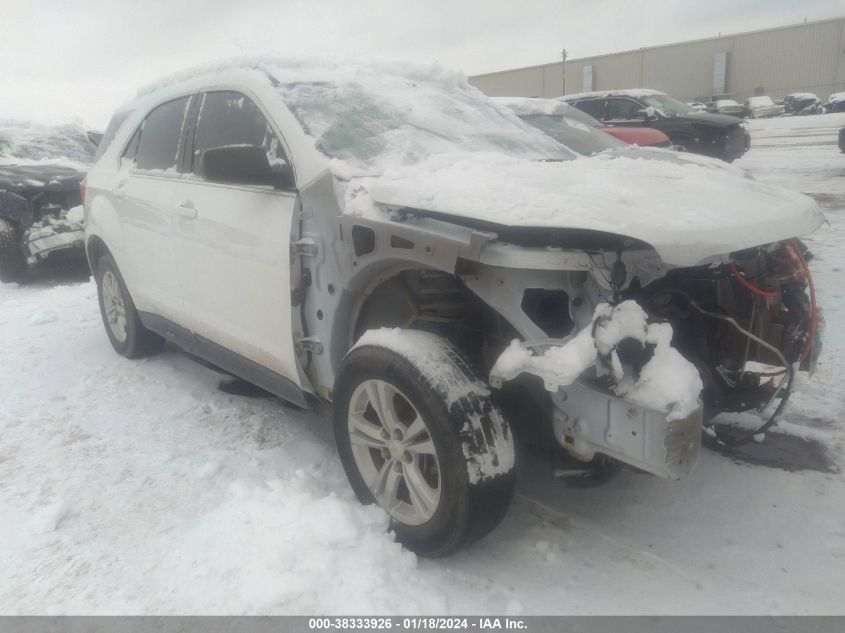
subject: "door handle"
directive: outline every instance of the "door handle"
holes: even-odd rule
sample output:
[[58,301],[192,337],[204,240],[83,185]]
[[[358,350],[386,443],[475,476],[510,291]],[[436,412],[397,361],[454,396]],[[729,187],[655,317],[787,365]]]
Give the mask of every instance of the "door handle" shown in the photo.
[[176,213],[180,216],[189,219],[193,219],[197,217],[197,212],[191,200],[187,199],[181,202],[176,208]]

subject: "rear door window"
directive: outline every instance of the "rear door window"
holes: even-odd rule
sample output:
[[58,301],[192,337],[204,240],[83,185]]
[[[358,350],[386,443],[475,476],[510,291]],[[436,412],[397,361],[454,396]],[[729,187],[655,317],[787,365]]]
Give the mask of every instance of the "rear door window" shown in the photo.
[[200,105],[193,145],[192,168],[193,173],[201,177],[202,154],[207,150],[220,147],[249,145],[264,148],[271,165],[289,165],[287,158],[279,140],[262,112],[254,102],[243,94],[232,91],[215,91],[204,94]]
[[163,104],[157,107],[149,113],[136,134],[139,134],[137,149],[134,156],[136,168],[143,170],[156,170],[178,172],[182,134],[190,102],[190,97],[183,97]]
[[605,99],[592,99],[590,100],[581,101],[576,104],[577,108],[585,112],[595,118],[600,120],[604,120],[604,109]]
[[627,121],[641,118],[637,113],[643,109],[642,105],[632,100],[625,98],[612,98],[608,100],[607,116],[607,120],[614,121]]

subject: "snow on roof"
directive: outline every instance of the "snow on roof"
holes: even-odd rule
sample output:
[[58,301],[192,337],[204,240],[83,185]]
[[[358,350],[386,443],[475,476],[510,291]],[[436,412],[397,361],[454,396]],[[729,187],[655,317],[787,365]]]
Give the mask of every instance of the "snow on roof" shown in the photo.
[[352,80],[383,75],[401,76],[409,80],[434,80],[447,84],[462,84],[469,85],[465,75],[434,64],[425,65],[396,60],[360,59],[325,57],[290,57],[266,55],[262,56],[240,56],[185,69],[145,85],[138,92],[139,97],[182,83],[235,71],[257,72],[270,81],[283,83],[304,82],[337,82],[346,83]]
[[831,103],[839,102],[841,101],[845,101],[845,92],[837,92],[839,93],[834,93],[830,95],[828,101]]
[[816,99],[818,98],[816,94],[807,92],[799,92],[795,93],[791,93],[786,96],[798,99]]
[[579,100],[589,98],[598,98],[612,96],[629,96],[634,98],[638,98],[646,96],[665,95],[666,93],[652,89],[642,88],[637,89],[608,90],[577,93],[565,95],[559,99],[565,101]]

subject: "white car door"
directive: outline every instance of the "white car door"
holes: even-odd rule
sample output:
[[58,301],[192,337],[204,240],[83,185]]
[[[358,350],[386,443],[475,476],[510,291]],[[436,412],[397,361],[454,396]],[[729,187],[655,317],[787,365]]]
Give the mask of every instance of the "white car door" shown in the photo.
[[185,315],[172,247],[171,230],[173,215],[172,200],[178,180],[179,170],[182,160],[180,143],[192,97],[187,96],[159,105],[150,112],[136,131],[125,151],[122,160],[124,164],[119,172],[114,193],[119,212],[128,262],[125,272],[127,285],[139,310],[159,315],[184,326]]
[[[292,172],[278,137],[255,102],[243,94],[230,91],[207,92],[200,97],[197,122],[189,147],[191,173],[179,181],[174,198],[173,245],[177,262],[180,286],[194,334],[300,385],[292,335],[291,306],[290,232],[296,203]],[[277,186],[243,182],[244,178],[227,178],[225,163],[234,169],[242,170],[244,162],[237,153],[256,150],[266,165],[274,166],[290,180]],[[228,163],[224,160],[224,170],[212,173],[202,167],[217,149],[217,156],[230,152]]]

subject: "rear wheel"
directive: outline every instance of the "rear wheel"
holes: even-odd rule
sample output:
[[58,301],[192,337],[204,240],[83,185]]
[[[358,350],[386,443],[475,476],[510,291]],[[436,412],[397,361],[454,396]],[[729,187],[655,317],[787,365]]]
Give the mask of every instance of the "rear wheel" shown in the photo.
[[164,339],[143,326],[133,302],[115,262],[110,255],[104,255],[98,261],[95,271],[101,314],[107,335],[115,351],[128,358],[135,358],[156,353],[163,347]]
[[364,334],[363,343],[351,351],[342,363],[335,382],[334,401],[334,428],[339,454],[349,480],[361,503],[377,503],[389,514],[398,540],[418,554],[431,557],[444,556],[455,552],[490,532],[504,517],[512,496],[515,482],[513,437],[504,418],[489,398],[487,388],[473,376],[462,356],[445,339],[428,333],[404,330],[382,330]]
[[0,281],[7,282],[20,282],[25,280],[28,267],[20,246],[20,230],[8,220],[0,218]]

